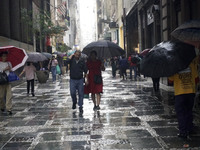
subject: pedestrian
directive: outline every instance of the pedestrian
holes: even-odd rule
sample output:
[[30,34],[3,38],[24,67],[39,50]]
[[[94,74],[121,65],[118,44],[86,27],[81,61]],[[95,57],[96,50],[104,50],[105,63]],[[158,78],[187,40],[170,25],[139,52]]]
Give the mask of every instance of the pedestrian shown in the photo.
[[[136,74],[136,66],[137,64],[132,63],[131,59],[132,57],[132,56],[131,54],[128,58],[129,65],[130,73],[130,77],[129,77],[132,81],[132,70],[134,70],[134,74]],[[136,81],[136,77],[134,75],[134,77]],[[135,66],[135,70],[134,68]]]
[[121,75],[120,73],[120,78],[122,75],[123,79],[123,81],[125,77],[127,80],[127,72],[126,71],[129,66],[127,58],[124,57],[126,56],[122,56],[122,60],[121,58],[119,62],[120,71]]
[[87,69],[86,64],[84,60],[80,58],[81,56],[81,51],[77,50],[76,51],[73,55],[70,56],[68,61],[70,69],[70,92],[73,104],[72,107],[72,109],[76,109],[77,99],[76,93],[78,92],[78,96],[79,100],[78,101],[79,109],[80,113],[83,113],[83,107],[84,89],[84,77],[85,77],[87,73]]
[[153,86],[154,91],[157,92],[159,91],[159,86],[160,78],[159,77],[157,78],[152,78]]
[[54,84],[56,80],[56,67],[58,64],[58,62],[56,58],[54,57],[56,56],[52,56],[52,59],[49,61],[48,68],[51,72],[52,74],[52,80]]
[[87,75],[86,85],[85,87],[87,92],[91,94],[94,106],[93,108],[94,112],[96,110],[100,110],[100,107],[101,95],[99,94],[103,93],[103,83],[101,71],[103,71],[105,70],[104,63],[97,59],[97,52],[95,51],[91,51],[90,54],[89,58],[87,62],[87,66],[89,73]]
[[32,64],[34,63],[28,62],[27,63],[27,64],[24,68],[22,72],[20,73],[19,77],[21,77],[25,72],[25,75],[27,83],[27,96],[29,95],[30,87],[31,85],[31,93],[33,97],[35,96],[34,89],[34,82],[36,69],[34,65]]
[[169,81],[173,81],[174,85],[175,101],[175,109],[178,121],[179,132],[178,137],[185,138],[187,138],[188,135],[193,132],[193,116],[192,112],[196,90],[196,84],[197,84],[199,80],[198,75],[197,62],[197,58],[196,58],[190,63],[189,67],[182,71],[170,77],[169,76]]
[[[9,83],[4,84],[0,85],[0,108],[2,112],[4,112],[6,107],[6,109],[9,115],[12,115],[12,97],[11,84]],[[7,58],[8,52],[2,52],[1,51],[0,56],[2,59],[2,61],[0,61],[0,72],[5,72],[8,76],[10,72],[12,68],[12,67],[11,63],[7,61]],[[4,99],[6,100],[6,105],[4,100]]]
[[115,57],[111,58],[111,60],[112,74],[113,78],[117,77],[116,76],[116,72],[118,67],[117,57]]

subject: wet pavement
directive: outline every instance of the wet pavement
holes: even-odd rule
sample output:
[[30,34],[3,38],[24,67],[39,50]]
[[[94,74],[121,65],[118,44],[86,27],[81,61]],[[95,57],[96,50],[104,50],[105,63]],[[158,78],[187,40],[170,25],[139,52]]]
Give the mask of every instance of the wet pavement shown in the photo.
[[170,92],[162,88],[159,93],[154,93],[151,82],[143,78],[138,81],[122,80],[118,77],[114,80],[111,76],[111,71],[109,67],[103,74],[104,84],[104,93],[102,94],[101,107],[100,111],[93,111],[93,104],[91,98],[84,100],[84,112],[80,114],[78,109],[75,111],[71,110],[72,104],[69,91],[69,77],[67,76],[54,83],[50,81],[44,84],[40,84],[36,82],[35,91],[35,97],[26,95],[26,82],[13,88],[13,115],[11,116],[4,113],[0,113],[0,148],[4,150],[80,150],[138,150],[143,149],[147,150],[190,149],[200,149],[200,127],[199,116],[195,114],[195,128],[197,133],[187,139],[183,139],[177,138],[178,128],[174,108],[173,92]]

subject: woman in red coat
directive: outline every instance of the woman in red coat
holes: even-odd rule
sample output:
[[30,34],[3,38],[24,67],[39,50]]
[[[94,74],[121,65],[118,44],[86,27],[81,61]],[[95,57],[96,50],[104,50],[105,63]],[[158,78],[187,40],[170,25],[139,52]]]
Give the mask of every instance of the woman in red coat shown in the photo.
[[87,67],[89,71],[86,82],[85,91],[87,93],[91,93],[94,106],[93,110],[100,110],[100,106],[99,108],[101,97],[100,93],[103,93],[103,84],[101,72],[105,70],[105,68],[103,64],[100,60],[97,59],[97,55],[96,51],[92,51],[90,54],[90,57],[87,62]]

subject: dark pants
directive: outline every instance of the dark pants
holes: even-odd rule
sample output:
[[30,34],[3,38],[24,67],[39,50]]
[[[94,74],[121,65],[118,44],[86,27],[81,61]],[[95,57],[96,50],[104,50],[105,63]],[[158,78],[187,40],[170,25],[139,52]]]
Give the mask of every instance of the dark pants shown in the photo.
[[160,78],[152,78],[154,91],[159,91],[159,84]]
[[34,93],[34,79],[30,80],[27,80],[27,92],[29,95],[30,87],[31,85],[31,93]]
[[177,116],[179,129],[180,133],[186,134],[191,131],[192,131],[193,127],[193,118],[192,111],[194,103],[194,99],[195,95],[194,93],[190,94],[184,94],[175,96],[175,108]]
[[83,86],[84,82],[84,79],[83,78],[78,80],[70,79],[70,92],[73,103],[76,104],[77,102],[77,98],[76,93],[78,92],[79,99],[78,103],[79,107],[82,107],[83,103],[84,93],[84,84]]

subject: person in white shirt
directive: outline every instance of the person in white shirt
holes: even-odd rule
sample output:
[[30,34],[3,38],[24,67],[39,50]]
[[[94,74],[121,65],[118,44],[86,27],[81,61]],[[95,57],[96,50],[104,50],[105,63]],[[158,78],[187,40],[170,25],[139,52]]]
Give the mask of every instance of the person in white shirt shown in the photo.
[[[7,84],[0,85],[0,108],[2,112],[4,112],[6,107],[6,109],[10,116],[11,114],[12,116],[12,97],[11,84],[9,83],[5,83]],[[7,61],[7,58],[8,52],[2,52],[1,51],[0,56],[2,59],[2,61],[0,61],[0,72],[5,72],[8,76],[9,74],[9,73],[12,67],[11,63]],[[5,105],[4,98],[6,98],[6,103]]]
[[56,80],[56,67],[58,64],[58,62],[56,58],[54,57],[56,56],[52,56],[52,59],[49,61],[48,68],[52,73],[52,80],[54,84]]
[[27,62],[27,64],[24,68],[22,72],[20,73],[19,77],[23,76],[21,75],[25,73],[25,75],[27,82],[27,95],[29,95],[30,87],[31,84],[31,93],[33,97],[35,96],[34,91],[34,80],[36,69],[34,65],[30,62]]

